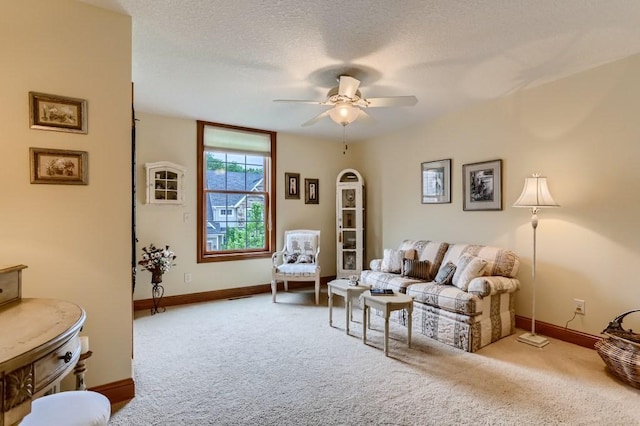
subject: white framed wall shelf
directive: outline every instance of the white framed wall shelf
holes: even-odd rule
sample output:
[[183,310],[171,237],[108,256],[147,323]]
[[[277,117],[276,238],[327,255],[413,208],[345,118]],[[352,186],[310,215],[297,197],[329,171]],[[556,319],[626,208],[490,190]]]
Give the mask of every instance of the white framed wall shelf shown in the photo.
[[351,275],[359,275],[362,270],[364,258],[364,181],[361,175],[355,169],[344,169],[338,175],[336,185],[336,214],[337,268],[337,278],[345,278]]
[[146,203],[151,204],[170,204],[179,205],[184,203],[183,182],[186,168],[180,165],[165,161],[160,162],[146,163],[145,165],[147,184],[146,199]]

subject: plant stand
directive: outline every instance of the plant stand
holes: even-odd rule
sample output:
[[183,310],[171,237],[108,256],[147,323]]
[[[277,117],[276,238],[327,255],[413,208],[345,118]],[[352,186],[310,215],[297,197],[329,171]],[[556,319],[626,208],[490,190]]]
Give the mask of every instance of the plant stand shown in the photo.
[[161,284],[157,283],[152,283],[153,286],[152,289],[153,306],[151,309],[151,316],[157,313],[166,312],[166,307],[160,307],[160,303],[162,298],[164,294],[164,288]]

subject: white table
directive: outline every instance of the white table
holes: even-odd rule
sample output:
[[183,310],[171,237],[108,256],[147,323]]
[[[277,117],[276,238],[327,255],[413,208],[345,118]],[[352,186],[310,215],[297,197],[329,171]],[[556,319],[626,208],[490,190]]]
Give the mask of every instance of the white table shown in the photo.
[[328,283],[328,296],[329,318],[329,325],[332,326],[332,319],[333,297],[334,294],[341,296],[345,299],[345,330],[346,334],[349,334],[349,324],[352,317],[352,300],[360,296],[364,292],[369,290],[370,286],[361,284],[357,285],[350,285],[348,279],[336,279]]
[[407,344],[410,349],[411,345],[412,318],[413,302],[413,297],[400,293],[396,293],[393,295],[387,295],[377,296],[371,295],[370,291],[366,291],[359,297],[363,308],[363,327],[362,340],[366,345],[366,332],[368,325],[367,319],[370,319],[369,313],[371,308],[382,310],[385,319],[384,334],[384,352],[387,357],[388,355],[389,321],[389,316],[392,311],[406,309],[408,314],[407,335]]

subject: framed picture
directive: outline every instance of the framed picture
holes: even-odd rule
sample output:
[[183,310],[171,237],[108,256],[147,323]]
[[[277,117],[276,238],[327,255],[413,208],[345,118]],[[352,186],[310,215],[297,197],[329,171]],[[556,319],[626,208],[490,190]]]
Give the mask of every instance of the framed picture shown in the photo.
[[502,166],[502,160],[495,160],[490,161],[463,165],[463,210],[502,210],[502,190],[501,186]]
[[305,204],[319,204],[319,179],[305,179]]
[[87,101],[82,99],[73,98],[34,92],[29,92],[30,126],[33,129],[49,130],[67,132],[87,134]]
[[300,174],[296,173],[285,173],[285,199],[300,199],[299,186]]
[[421,183],[422,187],[421,200],[422,204],[428,204],[451,203],[451,159],[447,159],[437,161],[425,162],[421,164]]
[[67,184],[88,185],[88,153],[84,151],[61,150],[53,149],[30,148],[30,158],[31,184]]

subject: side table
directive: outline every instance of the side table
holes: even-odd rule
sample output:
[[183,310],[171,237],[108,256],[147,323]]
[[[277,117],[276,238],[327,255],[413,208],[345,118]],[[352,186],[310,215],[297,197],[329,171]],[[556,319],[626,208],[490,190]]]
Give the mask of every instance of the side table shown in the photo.
[[385,319],[384,334],[384,350],[385,356],[388,356],[389,322],[390,312],[397,310],[406,309],[408,314],[407,335],[407,344],[410,349],[411,345],[412,319],[413,301],[413,297],[401,293],[397,293],[393,295],[389,295],[373,296],[369,291],[365,291],[360,297],[361,304],[363,308],[363,327],[362,340],[366,345],[366,332],[368,325],[367,321],[371,307],[382,311]]
[[329,325],[332,326],[333,295],[335,294],[341,296],[345,299],[345,330],[346,334],[349,334],[349,324],[352,317],[352,300],[371,288],[367,285],[350,285],[349,280],[343,279],[336,279],[328,283],[328,296],[329,318]]

